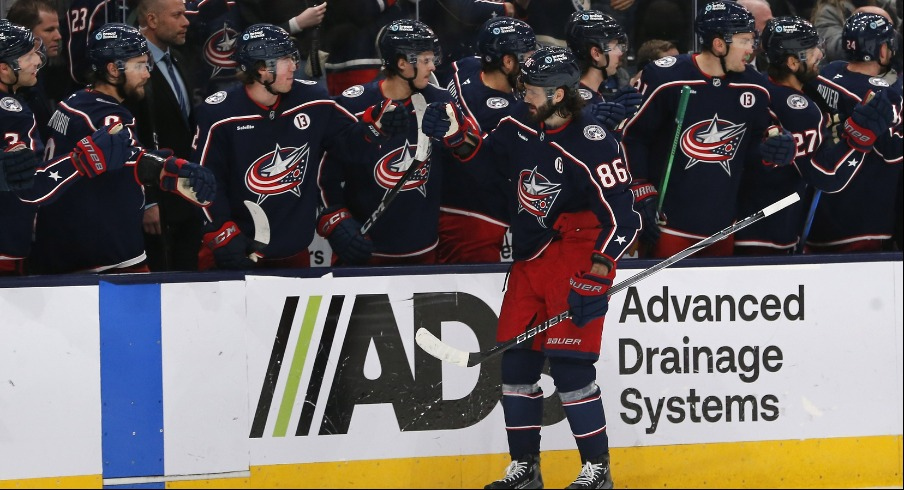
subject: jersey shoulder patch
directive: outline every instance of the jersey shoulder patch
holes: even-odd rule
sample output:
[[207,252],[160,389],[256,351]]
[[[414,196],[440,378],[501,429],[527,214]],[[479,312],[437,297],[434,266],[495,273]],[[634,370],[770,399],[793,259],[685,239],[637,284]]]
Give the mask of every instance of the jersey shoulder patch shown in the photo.
[[888,83],[884,78],[880,77],[869,77],[868,82],[872,85],[880,87],[889,87]]
[[605,139],[606,133],[601,126],[597,125],[588,125],[584,127],[583,132],[584,135],[588,140],[597,141]]
[[358,97],[364,93],[364,89],[363,85],[355,85],[344,90],[341,95],[345,97]]
[[673,56],[668,56],[661,58],[654,61],[654,65],[665,68],[673,66],[677,62],[677,58]]
[[589,100],[593,98],[593,94],[592,93],[589,89],[583,88],[579,88],[578,91],[581,98],[585,100]]
[[491,109],[501,109],[506,107],[509,105],[509,101],[504,98],[500,97],[491,97],[486,100],[486,105]]
[[227,97],[227,91],[219,91],[209,96],[204,101],[209,104],[218,104],[224,101]]
[[18,100],[12,97],[3,97],[0,101],[0,108],[9,112],[22,112],[22,106]]
[[299,82],[306,85],[316,85],[317,83],[316,81],[304,79],[295,79],[295,81]]
[[797,94],[791,94],[787,99],[787,104],[790,108],[795,109],[804,109],[809,106],[809,101],[803,95]]

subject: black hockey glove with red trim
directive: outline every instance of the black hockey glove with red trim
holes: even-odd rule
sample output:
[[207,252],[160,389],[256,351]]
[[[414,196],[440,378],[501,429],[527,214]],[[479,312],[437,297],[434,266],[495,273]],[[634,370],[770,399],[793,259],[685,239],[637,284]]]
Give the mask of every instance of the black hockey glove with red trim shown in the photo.
[[244,270],[254,268],[255,262],[248,257],[252,250],[252,241],[244,234],[243,234],[234,221],[226,221],[219,229],[204,234],[203,243],[211,249],[218,269]]
[[395,135],[407,133],[409,121],[409,113],[405,106],[397,103],[389,99],[385,100],[370,107],[362,115],[362,121],[368,124],[369,129],[374,141],[384,141]]
[[640,238],[642,242],[653,245],[658,242],[661,232],[658,224],[665,221],[664,216],[660,216],[657,211],[659,194],[656,188],[650,183],[644,179],[639,179],[632,182],[630,188],[634,198],[634,210],[641,214],[642,220],[642,228]]
[[877,93],[869,100],[856,106],[848,119],[843,122],[842,136],[853,149],[863,152],[871,151],[876,142],[878,136],[888,131],[895,117],[894,108],[886,93],[882,91]]
[[374,245],[370,238],[360,234],[361,225],[352,216],[348,209],[340,206],[332,206],[325,209],[318,218],[317,233],[327,239],[332,249],[341,260],[352,265],[358,265],[365,264],[370,258],[374,251]]
[[106,126],[99,129],[92,134],[81,139],[70,154],[70,160],[79,174],[88,178],[93,178],[106,172],[123,168],[132,151],[132,142],[127,132],[120,132],[121,124]]

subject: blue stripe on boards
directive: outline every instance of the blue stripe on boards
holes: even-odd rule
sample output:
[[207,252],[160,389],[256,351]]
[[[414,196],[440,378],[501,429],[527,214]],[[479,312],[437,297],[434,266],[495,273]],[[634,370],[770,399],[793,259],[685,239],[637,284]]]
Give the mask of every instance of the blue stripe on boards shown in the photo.
[[103,478],[111,478],[164,475],[163,393],[162,372],[160,284],[117,285],[102,280],[99,284],[99,294],[102,419],[102,440]]

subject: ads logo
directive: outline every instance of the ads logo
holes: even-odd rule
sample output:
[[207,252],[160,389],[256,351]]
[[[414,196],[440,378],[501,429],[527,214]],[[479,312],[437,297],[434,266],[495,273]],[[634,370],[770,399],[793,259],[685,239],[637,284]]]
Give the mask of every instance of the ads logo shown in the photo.
[[[263,379],[259,381],[260,390],[249,438],[348,434],[355,406],[374,404],[391,404],[401,432],[458,429],[472,426],[487,417],[501,399],[499,380],[499,358],[480,364],[476,384],[469,394],[451,399],[444,398],[442,362],[418,348],[414,348],[413,365],[409,363],[405,346],[388,294],[332,296],[327,305],[320,296],[308,297],[304,306],[297,295],[286,297]],[[472,330],[482,350],[494,346],[497,317],[491,308],[477,296],[459,292],[443,293],[417,293],[412,296],[415,328],[423,327],[440,336],[442,322],[459,322]],[[564,415],[558,397],[549,394],[544,403],[544,426],[563,421]],[[311,343],[313,331],[323,329],[318,346]],[[340,316],[345,301],[354,301],[349,314]],[[339,324],[347,316],[347,325]]]

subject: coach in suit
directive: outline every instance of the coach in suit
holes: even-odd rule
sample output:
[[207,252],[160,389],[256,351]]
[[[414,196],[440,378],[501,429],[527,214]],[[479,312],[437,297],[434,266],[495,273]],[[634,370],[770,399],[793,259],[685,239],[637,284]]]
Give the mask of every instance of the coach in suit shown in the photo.
[[[155,66],[150,79],[144,100],[135,107],[129,107],[136,118],[137,132],[143,146],[150,150],[168,148],[178,157],[189,158],[194,128],[188,71],[180,67],[180,56],[174,47],[184,45],[189,22],[185,15],[186,9],[182,0],[140,0],[137,7],[138,24],[148,43]],[[161,192],[146,187],[147,199],[144,221],[146,247],[151,271],[176,270],[197,270],[197,255],[201,240],[202,217],[198,208],[174,194]]]

